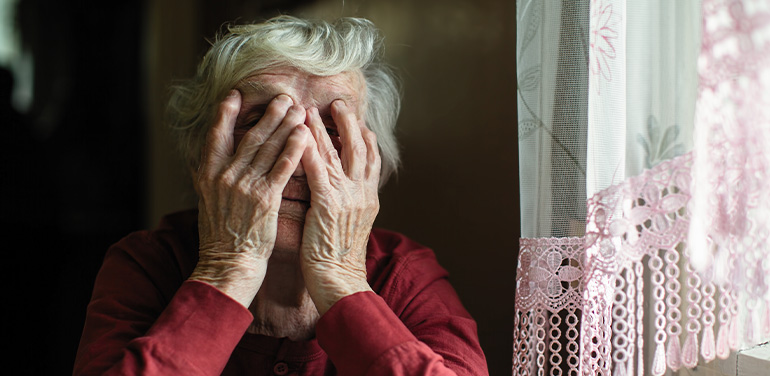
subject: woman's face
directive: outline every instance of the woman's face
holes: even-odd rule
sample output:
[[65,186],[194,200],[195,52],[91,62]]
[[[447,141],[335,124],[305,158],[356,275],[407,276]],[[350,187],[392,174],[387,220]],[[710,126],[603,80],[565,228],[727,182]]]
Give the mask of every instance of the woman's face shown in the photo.
[[[245,133],[256,124],[274,98],[282,94],[289,96],[295,105],[299,105],[306,109],[316,108],[338,153],[341,149],[337,128],[331,109],[331,104],[336,100],[343,100],[348,108],[352,109],[361,124],[365,124],[364,119],[365,108],[364,99],[365,88],[363,76],[359,71],[345,72],[332,76],[317,76],[306,73],[294,68],[273,68],[250,76],[240,82],[235,88],[241,92],[242,100],[241,108],[235,124],[234,139],[236,150]],[[303,167],[300,163],[283,192],[281,206],[278,215],[278,230],[272,260],[287,257],[294,260],[299,253],[304,228],[305,216],[310,204],[310,190],[307,184]]]

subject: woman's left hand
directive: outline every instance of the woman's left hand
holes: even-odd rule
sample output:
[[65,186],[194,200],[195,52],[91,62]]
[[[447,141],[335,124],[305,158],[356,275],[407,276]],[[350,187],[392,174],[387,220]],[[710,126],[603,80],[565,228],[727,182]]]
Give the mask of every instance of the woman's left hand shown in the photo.
[[301,266],[307,289],[321,316],[335,303],[346,296],[363,291],[372,291],[367,281],[365,261],[367,244],[372,226],[379,209],[378,191],[381,163],[375,134],[366,127],[361,119],[340,99],[331,104],[331,114],[339,133],[340,153],[335,147],[317,110],[313,108],[307,110],[306,123],[310,129],[315,143],[310,140],[303,156],[302,161],[311,193],[311,202],[306,218],[301,249]]

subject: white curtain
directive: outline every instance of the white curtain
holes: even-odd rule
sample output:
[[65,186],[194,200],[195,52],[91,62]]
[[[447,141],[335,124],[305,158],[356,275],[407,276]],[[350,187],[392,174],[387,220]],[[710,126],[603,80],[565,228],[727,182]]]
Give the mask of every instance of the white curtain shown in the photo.
[[770,339],[770,253],[766,244],[770,234],[770,73],[770,4],[762,0],[578,0],[574,1],[517,0],[517,56],[522,225],[517,279],[513,374],[656,375],[728,356],[731,349]]

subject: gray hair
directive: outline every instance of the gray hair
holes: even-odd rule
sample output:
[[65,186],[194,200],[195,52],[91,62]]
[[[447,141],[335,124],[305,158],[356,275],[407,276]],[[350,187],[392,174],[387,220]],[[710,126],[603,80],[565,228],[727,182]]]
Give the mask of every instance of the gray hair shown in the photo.
[[200,64],[194,77],[173,87],[167,113],[169,125],[174,133],[182,156],[193,169],[199,165],[201,149],[205,141],[205,136],[216,115],[218,105],[232,88],[244,78],[264,70],[277,67],[293,67],[314,75],[329,76],[348,71],[361,71],[366,83],[366,121],[368,128],[376,134],[382,160],[380,187],[399,166],[399,151],[394,132],[395,124],[400,108],[400,94],[397,79],[390,69],[381,61],[382,49],[382,38],[372,22],[359,18],[342,18],[332,23],[306,20],[288,16],[278,16],[263,23],[228,27],[228,33],[223,36],[218,36]]

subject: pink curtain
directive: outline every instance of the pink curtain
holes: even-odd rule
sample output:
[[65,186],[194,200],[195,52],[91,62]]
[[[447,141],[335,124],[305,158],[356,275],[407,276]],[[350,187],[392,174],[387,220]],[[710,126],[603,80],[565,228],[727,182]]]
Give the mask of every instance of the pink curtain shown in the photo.
[[518,34],[517,46],[522,225],[515,302],[513,375],[659,375],[728,357],[735,350],[770,339],[770,179],[770,3],[759,0],[584,0],[570,1],[522,0],[517,2]]

